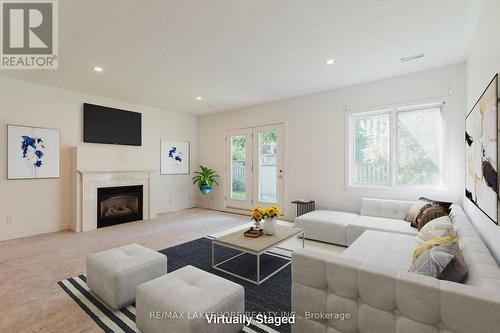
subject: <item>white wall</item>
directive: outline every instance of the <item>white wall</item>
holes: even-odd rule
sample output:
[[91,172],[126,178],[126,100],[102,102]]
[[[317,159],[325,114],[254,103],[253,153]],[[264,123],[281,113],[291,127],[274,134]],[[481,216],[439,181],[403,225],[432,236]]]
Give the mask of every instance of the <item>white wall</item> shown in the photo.
[[[0,154],[2,161],[0,165],[0,240],[21,237],[34,234],[68,229],[73,220],[72,183],[70,147],[77,146],[84,149],[87,156],[95,155],[94,161],[86,167],[94,169],[134,169],[143,168],[156,170],[153,175],[152,186],[153,213],[161,213],[195,206],[195,194],[190,175],[163,176],[159,174],[160,166],[160,139],[191,141],[191,158],[192,170],[196,165],[197,119],[193,116],[102,98],[0,77],[0,139]],[[61,179],[19,180],[7,180],[7,170],[6,132],[7,124],[13,124],[61,129]],[[83,102],[120,108],[143,113],[143,147],[138,147],[92,144],[82,143],[83,119]],[[7,223],[6,216],[12,216],[12,223]]]
[[[466,100],[465,64],[444,68],[368,83],[246,108],[238,110],[198,117],[198,162],[216,169],[220,176],[224,174],[225,157],[224,134],[226,130],[282,122],[286,122],[287,132],[287,203],[294,199],[307,197],[316,200],[319,209],[336,209],[350,211],[359,211],[361,197],[366,196],[414,199],[421,195],[428,195],[434,198],[461,202],[464,184],[464,149],[463,145],[464,121],[463,117]],[[453,95],[445,99],[444,117],[446,129],[446,156],[448,188],[444,192],[410,193],[356,191],[345,189],[345,149],[346,143],[344,102],[349,110],[372,108],[403,104],[412,104],[448,95],[450,87],[453,87]],[[221,184],[210,197],[200,199],[200,205],[218,209],[224,209],[224,189],[226,185],[223,179]],[[293,217],[295,213],[293,205],[287,204],[287,216]]]
[[[500,72],[500,43],[498,42],[500,31],[500,22],[497,17],[500,12],[500,1],[496,0],[486,0],[484,3],[477,30],[473,39],[473,43],[467,61],[467,111],[474,105],[495,74]],[[489,220],[477,207],[464,197],[463,202],[464,209],[487,244],[500,264],[500,231],[499,227]]]

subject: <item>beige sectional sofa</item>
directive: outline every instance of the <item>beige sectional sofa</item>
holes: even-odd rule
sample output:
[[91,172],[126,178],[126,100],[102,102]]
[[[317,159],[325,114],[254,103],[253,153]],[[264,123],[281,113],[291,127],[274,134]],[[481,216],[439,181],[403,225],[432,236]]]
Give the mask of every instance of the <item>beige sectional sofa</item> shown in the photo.
[[[294,252],[292,259],[292,310],[300,316],[293,328],[293,332],[322,333],[354,332],[387,333],[483,333],[500,332],[500,269],[465,214],[459,206],[453,204],[450,216],[455,230],[459,238],[459,245],[468,268],[468,276],[464,284],[440,280],[408,272],[411,262],[411,255],[417,244],[414,236],[396,232],[379,231],[368,229],[356,239],[345,252],[336,256],[305,249]],[[331,313],[344,314],[333,318]]]
[[295,219],[295,225],[305,230],[306,238],[310,239],[345,246],[349,246],[366,230],[372,230],[385,231],[409,235],[416,235],[416,229],[411,227],[404,219],[413,202],[409,201],[389,200],[383,199],[363,198],[361,201],[361,210],[359,214],[337,211],[317,210],[301,216]]

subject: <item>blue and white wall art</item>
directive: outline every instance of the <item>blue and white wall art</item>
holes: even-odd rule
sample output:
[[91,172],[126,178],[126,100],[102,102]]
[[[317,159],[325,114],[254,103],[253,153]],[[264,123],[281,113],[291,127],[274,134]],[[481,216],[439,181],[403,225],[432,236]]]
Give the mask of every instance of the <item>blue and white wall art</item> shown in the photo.
[[189,174],[190,158],[190,147],[189,142],[177,142],[173,141],[163,140],[161,142],[161,174]]
[[8,133],[8,179],[24,179],[47,178],[60,178],[60,131],[53,129],[8,125],[7,131]]

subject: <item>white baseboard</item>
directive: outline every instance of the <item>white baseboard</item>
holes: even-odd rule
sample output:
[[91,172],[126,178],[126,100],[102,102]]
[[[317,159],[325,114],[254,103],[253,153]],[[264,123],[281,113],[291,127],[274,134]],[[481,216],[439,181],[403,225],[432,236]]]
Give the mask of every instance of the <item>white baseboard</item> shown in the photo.
[[[197,208],[201,208],[198,205],[193,203],[187,206],[179,208],[163,211],[153,211],[151,212],[151,216],[149,220],[151,220],[155,219],[159,215],[169,213],[177,212],[189,209]],[[152,217],[153,216],[155,217]]]
[[71,226],[70,224],[66,224],[64,225],[58,225],[41,228],[34,229],[16,233],[0,234],[0,241],[2,241],[23,238],[37,235],[56,232],[68,230],[71,230]]
[[[250,216],[251,212],[250,210],[244,210],[236,209],[221,207],[209,207],[201,205],[198,205],[197,209],[198,208],[211,210],[223,212],[236,214],[241,215]],[[286,216],[280,216],[279,219],[284,221],[293,222],[294,222],[295,218]]]

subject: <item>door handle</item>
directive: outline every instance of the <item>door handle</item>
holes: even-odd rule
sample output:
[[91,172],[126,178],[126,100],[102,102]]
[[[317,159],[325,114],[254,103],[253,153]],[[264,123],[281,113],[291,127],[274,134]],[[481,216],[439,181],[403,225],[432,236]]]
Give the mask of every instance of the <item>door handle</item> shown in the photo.
[[280,169],[279,168],[278,177],[282,178],[283,176],[283,171],[284,170]]

